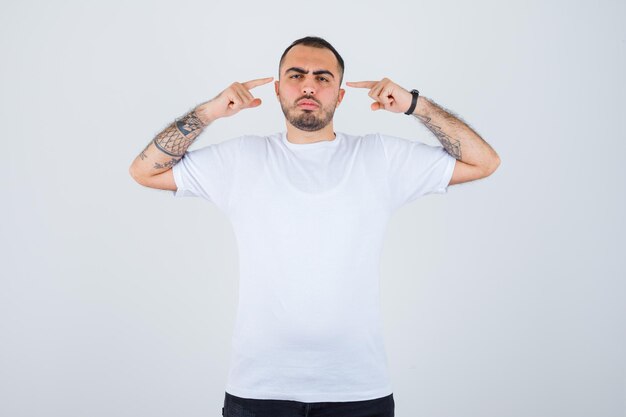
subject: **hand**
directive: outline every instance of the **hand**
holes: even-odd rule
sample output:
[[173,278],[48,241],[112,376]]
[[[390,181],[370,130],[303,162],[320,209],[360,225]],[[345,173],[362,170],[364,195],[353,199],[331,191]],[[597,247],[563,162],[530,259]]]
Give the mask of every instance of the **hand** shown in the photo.
[[376,101],[371,104],[371,110],[375,111],[381,109],[387,110],[396,113],[405,113],[409,108],[412,101],[412,94],[407,90],[394,83],[389,78],[384,78],[380,81],[370,81],[346,82],[347,86],[359,88],[370,88],[368,95]]
[[262,103],[262,99],[253,97],[249,90],[255,87],[268,83],[273,80],[273,76],[264,78],[252,80],[243,83],[235,82],[212,99],[198,106],[196,112],[203,121],[211,121],[223,117],[229,117],[237,113],[242,109],[256,107]]

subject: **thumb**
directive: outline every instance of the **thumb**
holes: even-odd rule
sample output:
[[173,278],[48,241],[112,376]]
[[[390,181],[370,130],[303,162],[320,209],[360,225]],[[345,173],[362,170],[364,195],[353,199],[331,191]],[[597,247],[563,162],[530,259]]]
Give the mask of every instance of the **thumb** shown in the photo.
[[261,105],[262,101],[260,98],[255,98],[255,99],[251,101],[249,107],[256,107],[260,105]]
[[373,102],[371,105],[371,110],[375,111],[381,109],[381,103],[379,102]]

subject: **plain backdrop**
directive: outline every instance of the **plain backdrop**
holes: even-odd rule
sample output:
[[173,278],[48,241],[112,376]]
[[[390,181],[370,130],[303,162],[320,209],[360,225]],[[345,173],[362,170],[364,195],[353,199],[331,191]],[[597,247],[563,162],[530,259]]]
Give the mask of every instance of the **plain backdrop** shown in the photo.
[[[624,125],[626,86],[626,3],[619,1],[442,1],[278,2],[192,1],[94,2],[3,1],[0,5],[1,238],[0,251],[0,415],[8,417],[73,416],[220,416],[222,407],[238,293],[237,243],[228,218],[213,205],[197,198],[174,199],[171,192],[140,187],[128,174],[130,163],[157,133],[196,105],[210,99],[233,82],[277,75],[279,56],[293,40],[310,34],[324,37],[339,50],[346,62],[345,81],[390,79],[407,89],[414,89],[462,118],[498,152],[503,163],[490,178],[449,187],[447,195],[428,195],[398,210],[389,224],[381,266],[381,292],[386,344],[398,417],[617,417],[626,415],[626,311]],[[335,116],[335,130],[353,134],[380,132],[437,145],[437,139],[417,119],[384,111],[371,112],[367,91],[344,87],[348,90]],[[252,90],[263,104],[212,124],[189,149],[195,149],[247,133],[269,134],[286,129],[271,83]]]

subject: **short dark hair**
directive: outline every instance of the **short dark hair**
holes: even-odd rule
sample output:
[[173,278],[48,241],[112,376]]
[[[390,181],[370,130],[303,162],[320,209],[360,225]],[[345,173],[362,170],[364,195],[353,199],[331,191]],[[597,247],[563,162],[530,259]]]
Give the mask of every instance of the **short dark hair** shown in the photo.
[[311,36],[308,36],[295,40],[290,46],[286,48],[281,57],[279,63],[279,78],[280,76],[280,68],[282,65],[285,57],[289,50],[293,47],[300,44],[306,46],[318,48],[322,49],[325,48],[330,50],[335,56],[338,62],[341,73],[340,76],[340,85],[342,81],[345,68],[344,61],[343,59],[333,46],[327,41],[321,37]]

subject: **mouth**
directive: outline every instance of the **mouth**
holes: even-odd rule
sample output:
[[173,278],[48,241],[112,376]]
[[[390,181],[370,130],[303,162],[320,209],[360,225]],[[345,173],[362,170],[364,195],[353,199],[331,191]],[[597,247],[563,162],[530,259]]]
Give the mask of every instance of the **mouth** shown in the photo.
[[313,101],[309,100],[302,100],[298,103],[298,107],[300,107],[304,109],[315,109],[319,107],[319,105]]

